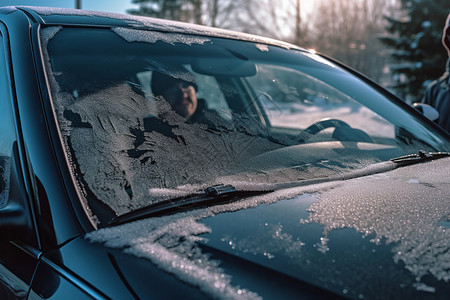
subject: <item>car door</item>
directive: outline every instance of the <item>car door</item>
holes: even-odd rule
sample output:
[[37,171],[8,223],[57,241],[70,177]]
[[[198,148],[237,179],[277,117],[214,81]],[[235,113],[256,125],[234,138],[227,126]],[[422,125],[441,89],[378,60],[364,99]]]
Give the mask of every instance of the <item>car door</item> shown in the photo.
[[[33,274],[38,262],[39,253],[30,249],[29,245],[33,245],[34,237],[30,231],[25,239],[20,225],[10,221],[25,211],[18,210],[16,203],[18,199],[26,199],[24,184],[19,156],[16,121],[13,105],[12,83],[10,71],[9,56],[9,48],[7,42],[7,32],[4,26],[0,23],[0,299],[26,299]],[[19,238],[23,241],[28,241],[31,243],[14,241]],[[29,210],[24,213],[29,214]],[[4,224],[14,224],[9,226]]]

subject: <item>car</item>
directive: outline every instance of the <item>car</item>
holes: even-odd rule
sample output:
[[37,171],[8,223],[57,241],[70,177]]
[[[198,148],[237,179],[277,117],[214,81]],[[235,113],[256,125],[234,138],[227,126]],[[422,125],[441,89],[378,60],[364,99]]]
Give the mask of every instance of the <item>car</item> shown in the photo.
[[257,299],[347,298],[352,299],[447,299],[450,292],[450,135],[390,92],[337,61],[295,45],[258,36],[178,22],[127,15],[67,9],[17,6],[0,8],[1,61],[0,138],[0,294],[2,299],[170,299],[182,298]]

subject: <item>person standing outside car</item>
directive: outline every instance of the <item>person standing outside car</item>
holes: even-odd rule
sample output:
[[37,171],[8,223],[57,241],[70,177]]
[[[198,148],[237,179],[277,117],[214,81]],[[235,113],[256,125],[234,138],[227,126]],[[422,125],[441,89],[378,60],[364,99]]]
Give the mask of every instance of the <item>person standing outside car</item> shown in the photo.
[[450,13],[446,20],[445,26],[443,31],[442,42],[443,45],[447,51],[449,58],[446,65],[446,70],[442,76],[428,85],[424,96],[421,102],[430,105],[436,109],[439,113],[439,117],[436,121],[438,125],[439,125],[450,133],[450,74],[449,76],[450,68]]

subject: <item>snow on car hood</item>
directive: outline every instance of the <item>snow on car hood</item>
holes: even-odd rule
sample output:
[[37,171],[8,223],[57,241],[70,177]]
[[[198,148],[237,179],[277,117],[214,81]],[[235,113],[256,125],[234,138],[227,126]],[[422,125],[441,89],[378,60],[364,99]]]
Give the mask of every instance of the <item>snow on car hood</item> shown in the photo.
[[346,180],[280,190],[270,194],[251,198],[235,203],[139,221],[111,228],[106,228],[87,234],[87,238],[94,242],[101,242],[110,247],[121,248],[126,252],[148,259],[165,271],[192,285],[197,286],[205,293],[215,298],[257,298],[264,295],[257,286],[241,286],[238,273],[234,274],[222,258],[232,256],[287,275],[294,278],[342,295],[359,298],[374,298],[404,295],[415,297],[431,296],[435,298],[444,298],[449,294],[450,263],[450,181],[444,176],[450,173],[450,159],[440,159],[435,161],[401,168],[383,173]]

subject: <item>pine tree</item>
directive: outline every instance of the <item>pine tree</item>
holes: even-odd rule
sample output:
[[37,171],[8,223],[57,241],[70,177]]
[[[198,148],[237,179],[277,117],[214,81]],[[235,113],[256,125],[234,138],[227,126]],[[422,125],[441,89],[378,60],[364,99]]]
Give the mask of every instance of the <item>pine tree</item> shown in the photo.
[[399,96],[406,100],[418,101],[422,97],[424,90],[429,82],[437,78],[444,72],[446,63],[448,56],[441,43],[442,34],[446,19],[450,11],[450,0],[400,0],[403,15],[386,17],[389,24],[386,29],[392,35],[383,37],[380,40],[391,49],[390,54],[396,63],[390,64],[390,69],[393,75],[393,89]]

